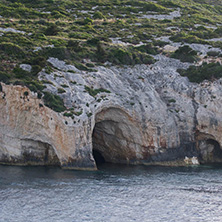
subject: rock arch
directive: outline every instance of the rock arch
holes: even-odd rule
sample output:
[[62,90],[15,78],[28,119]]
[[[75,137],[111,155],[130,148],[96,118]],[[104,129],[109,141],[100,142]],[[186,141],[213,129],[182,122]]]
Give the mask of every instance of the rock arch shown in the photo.
[[197,146],[199,153],[201,163],[222,163],[222,148],[219,142],[212,136],[211,135],[203,134],[204,135],[200,135],[197,144]]
[[26,165],[45,165],[43,166],[52,165],[56,165],[60,166],[60,162],[58,157],[53,147],[49,144],[44,142],[27,139],[23,139],[21,143],[21,158],[20,162],[25,164]]
[[129,114],[120,108],[113,107],[104,109],[96,114],[95,119],[95,124],[92,135],[92,139],[94,158],[97,163],[103,160],[103,161],[113,163],[118,163],[131,164],[140,158],[140,154],[141,146],[143,140],[142,135],[136,122],[131,117]]

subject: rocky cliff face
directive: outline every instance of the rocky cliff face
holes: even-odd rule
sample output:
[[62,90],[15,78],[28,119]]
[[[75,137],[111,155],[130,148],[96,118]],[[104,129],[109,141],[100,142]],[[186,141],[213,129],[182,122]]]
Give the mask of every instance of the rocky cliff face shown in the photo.
[[2,90],[0,100],[0,139],[1,143],[0,148],[0,162],[8,164],[35,165],[60,165],[65,168],[78,168],[79,166],[84,169],[95,169],[95,163],[91,153],[91,132],[90,121],[86,123],[82,123],[82,127],[70,125],[68,119],[46,107],[41,100],[37,99],[37,95],[33,94],[26,88],[19,86],[10,86],[2,84]]
[[48,61],[58,70],[48,74],[43,71],[39,74],[39,79],[49,80],[52,84],[46,84],[47,90],[53,93],[58,93],[58,89],[64,86],[64,91],[61,95],[67,107],[75,110],[73,117],[66,117],[61,113],[57,113],[46,107],[41,100],[37,99],[37,95],[31,92],[26,87],[7,85],[2,84],[2,92],[0,92],[0,163],[30,165],[60,165],[65,168],[78,169],[96,169],[96,163],[93,156],[93,151],[97,152],[108,162],[134,164],[158,164],[181,165],[186,164],[185,157],[197,157],[200,162],[222,162],[222,139],[220,135],[222,131],[222,80],[218,80],[212,83],[206,82],[199,84],[190,83],[187,78],[181,76],[175,71],[179,68],[189,68],[189,63],[182,63],[177,60],[158,55],[156,64],[150,65],[138,65],[134,67],[124,67],[120,68],[114,67],[97,67],[94,72],[88,72],[80,71],[74,67],[51,57]]

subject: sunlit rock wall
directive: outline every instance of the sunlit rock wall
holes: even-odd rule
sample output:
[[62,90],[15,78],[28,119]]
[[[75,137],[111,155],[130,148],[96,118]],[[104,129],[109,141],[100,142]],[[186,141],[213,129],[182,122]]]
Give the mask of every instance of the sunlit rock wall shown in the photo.
[[[37,95],[30,92],[26,87],[7,85],[2,84],[2,91],[0,95],[0,162],[5,164],[38,165],[60,165],[64,168],[77,169],[97,169],[92,153],[93,149],[101,153],[106,162],[133,164],[153,164],[182,165],[186,164],[185,158],[196,157],[201,163],[212,162],[222,162],[221,148],[222,144],[221,134],[222,130],[222,93],[221,80],[199,84],[190,83],[187,78],[181,76],[175,71],[179,68],[187,68],[189,64],[161,56],[156,56],[157,62],[151,66],[139,65],[132,67],[112,68],[98,67],[92,72],[81,71],[54,58],[50,58],[49,62],[58,70],[48,74],[43,71],[38,75],[40,79],[49,81],[53,84],[46,84],[46,90],[58,95],[58,89],[66,84],[65,92],[59,95],[64,99],[67,108],[73,107],[74,111],[80,113],[73,118],[66,117],[61,113],[57,113],[46,107],[41,100],[37,99]],[[92,95],[87,91],[86,86],[94,90],[99,88],[109,90]]]

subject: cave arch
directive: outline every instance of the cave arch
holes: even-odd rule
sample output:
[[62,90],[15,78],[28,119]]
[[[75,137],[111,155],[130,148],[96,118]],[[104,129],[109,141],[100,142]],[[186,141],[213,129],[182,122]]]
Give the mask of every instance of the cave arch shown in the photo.
[[29,139],[23,139],[21,143],[22,160],[21,161],[26,165],[36,165],[51,166],[49,165],[56,166],[60,166],[60,162],[58,157],[53,147],[49,144],[41,141],[37,141]]
[[97,165],[104,162],[115,163],[130,164],[138,159],[138,155],[137,151],[141,149],[141,145],[142,137],[139,129],[135,121],[131,118],[129,114],[119,108],[107,108],[97,113],[95,117],[95,125],[93,130],[92,137],[93,156]]
[[199,148],[201,160],[202,163],[222,163],[222,149],[219,143],[219,142],[214,139],[210,138],[206,138],[206,139],[199,141]]

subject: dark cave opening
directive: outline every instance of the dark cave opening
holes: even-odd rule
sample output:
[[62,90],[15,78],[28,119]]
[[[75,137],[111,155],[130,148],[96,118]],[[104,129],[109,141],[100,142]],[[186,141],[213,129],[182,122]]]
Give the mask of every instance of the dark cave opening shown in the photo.
[[102,163],[121,164],[129,164],[131,160],[137,159],[135,150],[138,149],[140,141],[140,134],[138,131],[137,127],[133,124],[129,115],[120,109],[116,108],[108,108],[98,113],[95,117],[95,123],[94,128],[92,134],[92,150],[95,161],[97,165]]
[[219,143],[216,140],[212,139],[206,139],[201,141],[199,146],[200,150],[201,157],[202,161],[200,161],[204,164],[205,163],[222,163],[222,150]]
[[92,138],[93,149],[92,151],[94,159],[98,168],[99,165],[105,164],[103,163],[107,162],[104,156],[108,150],[105,147],[105,145],[103,139],[103,135],[104,130],[103,125],[102,127],[100,123],[96,123],[93,131]]
[[60,166],[60,162],[56,153],[52,146],[50,144],[39,141],[36,141],[27,139],[22,141],[22,151],[23,157],[22,161],[24,164],[31,165],[51,166]]
[[95,160],[97,166],[102,164],[106,162],[105,159],[101,153],[102,152],[100,152],[97,150],[93,149],[93,156]]
[[222,150],[219,144],[216,140],[210,139],[209,138],[206,142],[208,146],[213,146],[213,154],[214,158],[219,159],[221,159],[221,163],[222,161]]
[[102,164],[105,163],[116,163],[121,159],[123,158],[124,154],[122,149],[121,148],[120,139],[119,141],[121,134],[122,136],[122,132],[119,126],[119,123],[111,120],[104,120],[106,121],[101,121],[96,123],[93,131],[92,138],[93,152],[93,156],[95,160],[97,166]]

